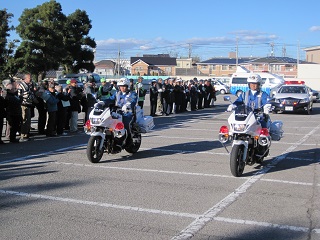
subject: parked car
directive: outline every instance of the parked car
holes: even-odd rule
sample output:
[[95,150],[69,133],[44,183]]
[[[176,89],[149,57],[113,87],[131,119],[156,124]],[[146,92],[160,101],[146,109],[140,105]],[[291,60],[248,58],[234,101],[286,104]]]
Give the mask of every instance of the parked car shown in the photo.
[[[71,79],[65,78],[62,79],[59,79],[55,80],[55,82],[57,85],[61,85],[64,90],[67,85],[68,85],[67,82],[67,81]],[[78,79],[76,79],[78,83],[77,82],[78,87],[82,88],[83,90],[84,86],[83,82],[82,82]]]
[[222,94],[225,94],[230,93],[230,87],[226,85],[222,82],[219,80],[213,79],[211,82],[213,85],[216,91],[218,91]]
[[90,81],[93,81],[95,84],[97,89],[101,84],[100,79],[101,81],[100,75],[99,75],[95,73],[79,73],[77,74],[67,74],[59,76],[58,80],[59,79],[69,79],[73,78],[77,79],[83,83],[84,84],[85,84]]
[[271,100],[271,102],[275,112],[304,112],[308,114],[312,111],[313,103],[313,94],[310,90],[310,88],[305,85],[304,86],[304,82],[298,81],[290,81],[284,83],[276,92]]
[[310,90],[312,93],[313,98],[313,102],[318,102],[319,100],[319,92],[315,90],[310,88]]

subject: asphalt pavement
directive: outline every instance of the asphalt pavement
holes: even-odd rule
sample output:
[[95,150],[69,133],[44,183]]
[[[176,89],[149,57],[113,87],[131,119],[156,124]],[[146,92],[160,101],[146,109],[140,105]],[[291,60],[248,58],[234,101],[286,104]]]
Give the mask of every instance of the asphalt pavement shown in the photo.
[[[155,117],[154,121],[156,126],[151,133],[143,134],[141,149],[135,154],[131,155],[125,151],[114,155],[104,155],[100,163],[91,164],[86,157],[86,144],[89,137],[81,131],[82,121],[78,121],[80,133],[51,138],[34,135],[29,142],[0,145],[0,225],[1,239],[42,239],[75,239],[79,240],[94,239],[196,239],[225,240],[244,239],[311,240],[320,239],[320,103],[315,103],[312,114],[271,114],[271,120],[283,120],[284,137],[278,142],[272,142],[270,154],[261,165],[246,166],[243,176],[238,178],[232,176],[229,167],[229,154],[217,139],[220,126],[227,124],[227,119],[230,113],[225,112],[228,104],[222,100],[223,96],[219,94],[215,108]],[[149,102],[145,102],[145,115],[149,115]]]

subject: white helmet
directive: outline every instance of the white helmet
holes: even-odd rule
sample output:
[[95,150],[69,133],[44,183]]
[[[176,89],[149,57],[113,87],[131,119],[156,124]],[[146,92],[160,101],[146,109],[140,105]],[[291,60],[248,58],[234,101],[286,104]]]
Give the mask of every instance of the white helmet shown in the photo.
[[262,79],[261,78],[259,74],[252,74],[247,78],[247,82],[248,84],[250,83],[254,83],[261,84]]
[[120,78],[118,82],[117,81],[117,86],[126,86],[124,85],[129,86],[130,84],[130,82],[128,78]]

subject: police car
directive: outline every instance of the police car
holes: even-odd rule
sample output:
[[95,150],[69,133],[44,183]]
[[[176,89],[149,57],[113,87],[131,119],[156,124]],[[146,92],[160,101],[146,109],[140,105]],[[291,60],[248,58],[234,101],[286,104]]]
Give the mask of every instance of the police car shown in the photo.
[[282,86],[278,88],[271,101],[273,107],[273,111],[278,112],[303,112],[309,115],[312,110],[313,102],[313,97],[312,93],[308,87],[306,86],[304,81],[286,81]]

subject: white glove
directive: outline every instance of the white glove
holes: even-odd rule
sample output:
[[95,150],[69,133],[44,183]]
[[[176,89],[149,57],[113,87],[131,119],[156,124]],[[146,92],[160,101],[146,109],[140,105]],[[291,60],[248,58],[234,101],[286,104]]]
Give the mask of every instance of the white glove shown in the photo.
[[163,92],[163,90],[162,89],[158,89],[158,92]]
[[105,106],[105,102],[104,101],[100,101],[94,104],[95,109],[97,107],[101,107]]
[[138,89],[142,88],[143,86],[143,84],[142,83],[138,83],[137,85]]
[[269,102],[267,105],[266,103],[263,107],[265,115],[266,114],[268,114],[271,110],[271,105]]
[[122,110],[124,113],[127,113],[129,109],[130,111],[131,107],[131,104],[129,103],[125,103],[127,104],[123,105]]
[[234,111],[232,110],[236,108],[236,105],[234,104],[230,104],[227,109],[227,113],[228,112]]

